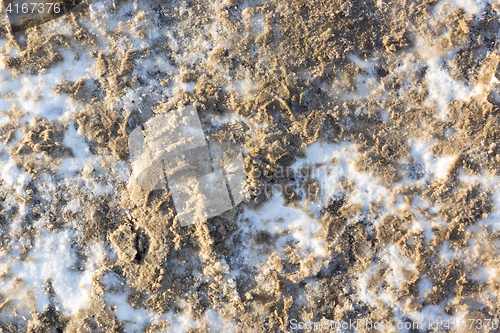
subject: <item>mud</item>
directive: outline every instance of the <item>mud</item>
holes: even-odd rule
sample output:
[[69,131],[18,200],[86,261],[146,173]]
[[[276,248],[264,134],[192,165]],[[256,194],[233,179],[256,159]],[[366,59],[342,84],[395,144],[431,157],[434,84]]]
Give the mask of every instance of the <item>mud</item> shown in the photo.
[[[10,121],[0,125],[0,139],[12,160],[32,177],[22,196],[0,179],[0,201],[14,194],[14,202],[0,206],[1,249],[4,256],[15,251],[8,245],[21,238],[25,244],[16,260],[29,259],[41,228],[56,233],[69,229],[76,231],[73,247],[78,254],[74,270],[85,270],[91,248],[98,243],[109,249],[93,270],[89,306],[70,315],[61,310],[50,281],[44,285],[51,304],[41,313],[23,297],[13,298],[7,289],[0,291],[0,330],[7,332],[124,332],[129,322],[120,316],[116,307],[107,303],[110,294],[124,293],[129,307],[160,315],[185,312],[200,325],[188,332],[213,332],[204,316],[208,308],[216,311],[221,319],[242,332],[290,332],[290,319],[306,321],[364,319],[375,321],[413,320],[428,305],[441,306],[449,316],[464,312],[471,318],[499,319],[496,280],[475,280],[479,267],[498,269],[499,231],[483,221],[495,212],[494,189],[478,181],[466,183],[460,174],[500,176],[500,105],[492,96],[492,80],[499,77],[498,13],[488,4],[478,19],[451,5],[444,16],[433,14],[439,4],[435,1],[273,1],[229,1],[224,3],[200,1],[149,2],[133,8],[126,0],[103,6],[102,12],[86,7],[47,24],[25,30],[26,45],[8,31],[5,35],[9,46],[19,51],[17,56],[2,49],[4,70],[15,76],[43,74],[67,60],[69,49],[88,59],[92,74],[49,87],[76,105],[66,119],[21,121],[26,112],[20,104],[0,111]],[[128,133],[155,115],[189,104],[195,104],[209,140],[238,142],[244,149],[250,200],[231,212],[188,227],[180,227],[169,189],[148,191],[131,186],[115,172],[123,162],[128,166]],[[301,252],[291,243],[275,254],[268,245],[278,244],[280,235],[258,230],[246,235],[243,227],[255,222],[239,220],[243,210],[259,209],[271,199],[258,189],[267,184],[284,184],[298,179],[276,173],[306,156],[308,147],[319,142],[327,144],[352,143],[356,148],[355,171],[369,175],[392,195],[387,200],[407,204],[392,210],[383,200],[359,203],[348,199],[360,186],[347,178],[339,184],[344,196],[323,201],[320,196],[306,199],[321,206],[320,215],[309,214],[322,228],[317,238],[324,242],[326,257]],[[454,99],[445,104],[446,117],[439,117],[438,102],[429,103],[431,70],[426,60],[435,54],[447,54],[443,67],[452,79],[479,89],[469,100]],[[79,155],[63,142],[70,125],[83,136],[91,154],[103,157],[97,165],[88,165],[67,181],[55,171],[66,160]],[[411,139],[427,142],[434,157],[455,156],[443,178],[427,178],[421,161],[412,155]],[[143,332],[177,331],[169,319],[159,319],[136,328]],[[397,269],[384,257],[389,249],[396,249],[407,265]],[[261,266],[246,263],[244,259],[247,247],[266,258]],[[296,207],[304,198],[297,192],[285,197],[285,206]],[[428,232],[413,226],[423,217],[436,222]],[[105,194],[89,191],[89,181],[113,188]],[[56,180],[56,188],[42,191],[44,174]],[[440,258],[444,246],[459,254],[446,262]],[[83,208],[72,213],[66,209],[76,197]],[[29,314],[25,319],[9,315],[26,308]],[[111,274],[119,282],[112,286],[103,282]],[[427,207],[414,204],[416,199],[431,203]],[[424,281],[431,281],[431,292],[424,291]],[[163,65],[147,65],[162,58]],[[21,218],[21,228],[12,226]],[[156,30],[162,37],[151,38]]]

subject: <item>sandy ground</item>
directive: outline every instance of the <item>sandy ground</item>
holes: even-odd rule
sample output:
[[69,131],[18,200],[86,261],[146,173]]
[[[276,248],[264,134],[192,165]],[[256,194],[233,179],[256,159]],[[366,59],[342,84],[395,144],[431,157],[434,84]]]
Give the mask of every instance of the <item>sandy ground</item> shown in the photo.
[[[395,325],[380,332],[499,332],[500,188],[500,79],[499,4],[485,0],[395,1],[281,0],[259,1],[118,1],[86,2],[69,14],[34,28],[13,34],[4,16],[0,29],[0,332],[313,332],[314,322],[347,323],[357,320]],[[232,142],[242,147],[250,197],[233,211],[187,227],[180,227],[169,189],[149,191],[137,188],[130,181],[131,170],[128,154],[128,134],[150,118],[188,104],[196,105],[207,140]],[[358,332],[373,332],[367,325],[357,325]],[[397,328],[397,324],[411,323],[414,328]],[[352,326],[338,330],[352,332]]]

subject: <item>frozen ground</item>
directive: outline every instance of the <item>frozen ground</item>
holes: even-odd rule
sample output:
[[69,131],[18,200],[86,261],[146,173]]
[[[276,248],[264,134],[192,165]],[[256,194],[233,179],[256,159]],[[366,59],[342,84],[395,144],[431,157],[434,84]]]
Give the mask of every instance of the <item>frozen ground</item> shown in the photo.
[[[374,322],[419,324],[418,329],[379,329],[384,332],[499,331],[500,177],[500,4],[488,0],[365,1],[300,0],[240,1],[116,1],[89,2],[69,15],[13,36],[4,17],[0,30],[0,332],[302,332],[299,322],[364,320]],[[169,190],[148,191],[132,186],[127,135],[150,118],[187,104],[196,105],[206,137],[212,141],[231,141],[243,147],[250,198],[235,210],[196,225],[180,227]],[[467,329],[451,326],[467,322]],[[358,332],[371,331],[360,326]]]

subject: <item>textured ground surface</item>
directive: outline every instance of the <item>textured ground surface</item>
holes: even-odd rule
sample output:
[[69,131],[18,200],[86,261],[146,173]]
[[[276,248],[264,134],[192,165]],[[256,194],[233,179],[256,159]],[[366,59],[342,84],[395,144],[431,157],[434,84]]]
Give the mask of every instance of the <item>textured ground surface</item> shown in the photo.
[[[365,319],[375,322],[416,322],[426,328],[407,332],[426,332],[430,320],[500,320],[500,188],[500,79],[499,4],[482,0],[399,1],[281,0],[259,1],[115,1],[94,2],[47,24],[12,36],[5,17],[0,29],[0,332],[264,332],[295,331],[292,322]],[[195,104],[209,140],[230,140],[243,146],[250,198],[235,211],[189,227],[179,227],[169,190],[145,191],[129,185],[128,133],[154,116],[186,104]],[[482,332],[499,332],[491,325]]]

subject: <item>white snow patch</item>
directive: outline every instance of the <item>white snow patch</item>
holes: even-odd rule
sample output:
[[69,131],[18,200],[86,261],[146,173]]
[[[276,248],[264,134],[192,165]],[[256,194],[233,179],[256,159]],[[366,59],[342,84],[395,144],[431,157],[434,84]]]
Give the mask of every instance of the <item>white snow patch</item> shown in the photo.
[[358,293],[357,295],[361,301],[377,306],[380,306],[381,301],[384,304],[393,304],[394,300],[392,296],[388,294],[386,290],[382,288],[377,288],[377,286],[374,286],[376,290],[375,294],[367,288],[370,285],[372,285],[371,280],[373,279],[374,275],[378,274],[381,268],[379,264],[372,263],[368,269],[364,272],[359,275],[358,284]]
[[415,273],[417,272],[415,264],[408,258],[403,258],[400,253],[396,245],[393,244],[388,246],[381,257],[387,265],[391,268],[392,272],[388,276],[388,280],[392,283],[395,288],[400,288],[402,283],[407,279],[404,273],[411,272]]
[[437,179],[443,179],[447,177],[453,165],[457,158],[456,156],[450,156],[444,155],[436,159],[435,168],[435,175]]
[[319,234],[322,230],[320,224],[315,220],[307,216],[302,210],[285,205],[283,197],[279,194],[275,194],[271,200],[255,210],[246,209],[240,217],[242,221],[248,218],[251,223],[249,227],[246,223],[241,223],[240,226],[245,229],[252,228],[259,231],[263,230],[268,232],[272,235],[279,235],[286,230],[291,231],[285,236],[280,236],[277,244],[269,244],[270,247],[276,247],[276,251],[284,247],[290,239],[297,243],[297,247],[305,253],[313,252],[323,258],[326,254],[324,243]]
[[[71,247],[73,236],[73,232],[69,231],[60,231],[57,233],[49,233],[38,237],[27,259],[23,261],[13,261],[8,258],[4,258],[3,263],[9,267],[9,273],[14,277],[20,277],[23,281],[23,289],[16,294],[11,292],[10,296],[14,299],[17,299],[22,302],[26,301],[27,293],[32,292],[36,299],[36,311],[43,312],[50,302],[48,297],[45,291],[47,279],[51,279],[53,288],[58,302],[62,308],[60,310],[67,313],[74,314],[80,309],[85,309],[89,304],[89,294],[91,290],[91,274],[81,274],[67,269],[73,265],[75,259],[74,252]],[[5,281],[0,284],[2,290],[7,290],[14,287],[14,280],[7,280],[7,286]],[[22,240],[17,247],[23,244]]]
[[500,229],[500,189],[497,188],[495,192],[492,195],[492,199],[494,203],[495,210],[485,219],[480,220],[480,224],[487,224],[491,225],[492,229],[495,231],[499,231]]
[[[333,198],[337,198],[347,195],[346,200],[352,204],[361,203],[364,209],[369,209],[369,203],[374,203],[384,201],[391,196],[390,191],[381,184],[376,176],[370,173],[358,172],[356,169],[356,159],[358,155],[356,151],[356,145],[349,142],[345,142],[338,144],[325,144],[317,142],[311,145],[307,150],[305,159],[298,160],[292,167],[298,173],[301,167],[312,167],[312,173],[311,178],[319,180],[321,191],[319,203],[324,203]],[[339,183],[341,180],[347,180],[354,183],[355,189],[349,194],[344,193]]]
[[1,177],[5,182],[7,186],[11,186],[15,184],[16,183],[18,178],[22,172],[16,165],[15,161],[11,159],[1,167],[0,171],[0,175]]
[[478,282],[483,285],[487,284],[490,282],[495,282],[495,281],[497,274],[497,269],[494,267],[481,266],[476,269],[475,273],[469,276],[468,277]]
[[441,260],[441,264],[445,267],[454,256],[454,253],[450,246],[448,241],[446,240],[441,247],[440,251],[437,252],[439,252],[439,256]]
[[227,332],[229,333],[234,332],[238,332],[237,328],[233,322],[229,322],[221,317],[219,315],[215,310],[211,309],[206,309],[204,316],[204,321],[208,326],[211,332],[215,333],[216,332]]
[[84,137],[76,130],[74,125],[74,121],[72,121],[69,126],[65,134],[63,141],[64,145],[72,149],[75,158],[69,158],[65,159],[61,162],[59,166],[58,175],[63,176],[68,176],[75,172],[80,171],[84,166],[86,161],[91,155],[89,148],[85,141]]
[[198,323],[192,319],[189,313],[184,312],[176,315],[173,311],[169,311],[167,316],[163,316],[167,318],[170,324],[169,329],[167,333],[186,333],[192,328],[199,327]]
[[488,3],[495,3],[495,1],[483,0],[442,0],[435,8],[434,13],[437,15],[442,15],[442,13],[446,13],[450,11],[445,8],[450,5],[452,6],[461,8],[465,10],[469,15],[473,15],[477,16],[481,14],[485,7]]
[[124,321],[128,328],[126,332],[138,332],[142,326],[143,327],[148,324],[152,321],[150,317],[155,314],[146,309],[135,309],[130,306],[127,302],[127,294],[122,292],[123,293],[111,293],[107,292],[105,296],[106,302],[109,305],[115,306],[116,308],[115,314],[119,320]]
[[419,296],[420,300],[424,300],[427,295],[432,291],[433,286],[431,280],[424,276],[424,277],[421,278],[419,284],[418,283],[419,291]]
[[458,156],[452,155],[447,155],[435,156],[431,151],[434,141],[416,141],[410,138],[408,142],[410,147],[412,156],[413,156],[417,163],[422,163],[423,171],[425,171],[425,175],[424,180],[430,180],[430,175],[435,179],[445,179],[449,174],[453,165],[458,158]]

